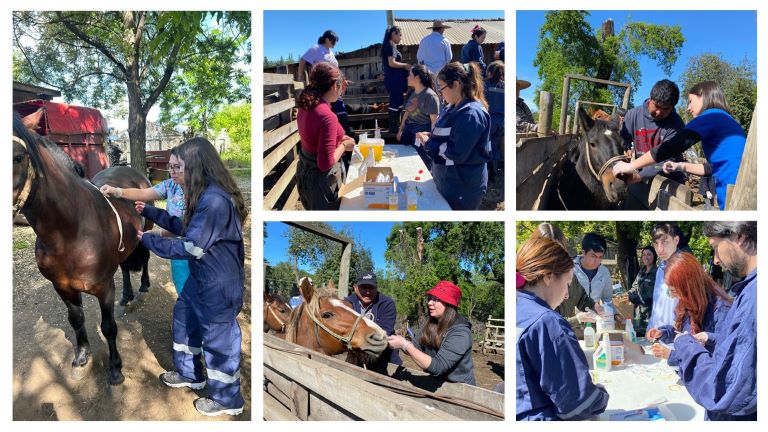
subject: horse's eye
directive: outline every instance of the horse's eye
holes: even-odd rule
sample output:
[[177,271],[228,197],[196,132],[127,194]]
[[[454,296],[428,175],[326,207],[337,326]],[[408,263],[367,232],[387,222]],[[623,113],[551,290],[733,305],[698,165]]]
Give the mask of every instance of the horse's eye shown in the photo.
[[15,155],[13,159],[13,163],[19,163],[23,162],[24,158],[24,156],[22,155]]
[[323,312],[322,314],[322,318],[325,319],[329,319],[333,317],[334,315],[334,313],[332,312]]

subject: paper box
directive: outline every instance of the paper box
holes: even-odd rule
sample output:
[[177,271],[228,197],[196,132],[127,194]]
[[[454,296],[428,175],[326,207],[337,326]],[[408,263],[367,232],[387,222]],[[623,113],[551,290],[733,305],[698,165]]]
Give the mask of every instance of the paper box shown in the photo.
[[[394,175],[391,167],[368,167],[363,186],[364,203],[366,208],[389,209],[388,197],[394,190]],[[389,176],[390,181],[383,183],[375,183],[374,181],[380,173]]]
[[624,331],[608,330],[598,334],[599,338],[596,337],[596,340],[602,341],[603,337],[603,333],[608,333],[611,345],[612,355],[612,365],[616,366],[620,365],[624,363],[625,356],[624,349]]

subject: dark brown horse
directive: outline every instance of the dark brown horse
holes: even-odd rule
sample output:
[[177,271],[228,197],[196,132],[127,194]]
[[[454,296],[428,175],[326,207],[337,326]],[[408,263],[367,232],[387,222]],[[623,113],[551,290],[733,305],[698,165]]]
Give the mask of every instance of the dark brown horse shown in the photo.
[[310,278],[300,279],[299,288],[304,299],[301,305],[294,309],[286,329],[286,340],[328,355],[335,355],[347,352],[352,355],[347,358],[357,361],[362,357],[374,361],[388,346],[386,332],[373,322],[353,310],[350,304],[337,296],[331,283],[325,290],[316,290]]
[[620,160],[628,161],[629,157],[624,154],[623,141],[620,132],[619,119],[616,114],[608,120],[593,120],[581,107],[577,112],[582,134],[568,154],[560,175],[556,183],[556,190],[551,194],[547,210],[605,210],[618,208],[625,197],[627,185],[624,178],[614,177],[611,167]]
[[[126,167],[109,168],[98,175],[94,184],[76,174],[72,160],[54,144],[33,132],[42,113],[38,112],[21,119],[16,113],[13,119],[13,211],[24,214],[37,236],[35,252],[38,267],[43,276],[52,282],[55,290],[67,307],[69,321],[75,332],[76,344],[73,365],[73,375],[89,362],[90,350],[85,324],[81,293],[97,296],[102,316],[101,330],[109,345],[109,384],[116,385],[123,382],[122,365],[116,344],[117,328],[114,317],[115,287],[113,277],[118,266],[141,260],[141,251],[134,253],[138,245],[137,231],[142,228],[142,219],[135,211],[133,202],[122,199],[106,199],[97,188],[105,182],[122,187],[150,188],[148,180],[136,170]],[[132,290],[128,284],[124,289]]]
[[286,301],[278,295],[264,292],[263,299],[263,311],[264,319],[263,330],[265,333],[271,330],[276,333],[285,333],[286,327],[290,319],[292,309]]

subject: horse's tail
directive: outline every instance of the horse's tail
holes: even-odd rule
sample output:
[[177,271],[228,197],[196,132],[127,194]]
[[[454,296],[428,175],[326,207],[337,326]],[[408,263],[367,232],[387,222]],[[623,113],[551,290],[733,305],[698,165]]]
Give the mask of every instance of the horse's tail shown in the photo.
[[144,265],[149,261],[150,255],[149,250],[140,243],[139,242],[134,250],[123,263],[123,264],[128,270],[133,272],[137,272],[142,270]]

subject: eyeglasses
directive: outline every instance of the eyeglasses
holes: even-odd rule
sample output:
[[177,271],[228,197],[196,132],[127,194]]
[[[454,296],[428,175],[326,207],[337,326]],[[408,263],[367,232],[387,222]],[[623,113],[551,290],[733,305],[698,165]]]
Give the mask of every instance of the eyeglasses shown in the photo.
[[444,89],[450,86],[447,84],[443,86],[438,88],[438,93],[441,94],[442,94]]
[[184,167],[182,165],[178,164],[169,164],[169,170],[172,172],[180,173],[184,171]]

